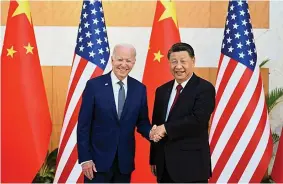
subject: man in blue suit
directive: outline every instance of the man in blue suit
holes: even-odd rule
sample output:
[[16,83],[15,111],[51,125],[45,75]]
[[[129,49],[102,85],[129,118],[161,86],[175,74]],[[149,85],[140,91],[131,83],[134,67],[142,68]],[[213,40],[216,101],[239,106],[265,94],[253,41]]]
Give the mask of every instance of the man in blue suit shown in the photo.
[[144,137],[149,140],[153,140],[154,134],[151,130],[151,125],[149,121],[146,91],[146,87],[141,83],[128,75],[135,63],[136,52],[134,46],[123,44],[115,46],[112,57],[112,71],[105,75],[92,79],[88,81],[82,96],[82,102],[78,120],[77,134],[78,156],[85,178],[85,182],[100,183],[129,183],[132,171],[135,169],[134,163],[135,149],[135,127],[137,127],[137,131]]

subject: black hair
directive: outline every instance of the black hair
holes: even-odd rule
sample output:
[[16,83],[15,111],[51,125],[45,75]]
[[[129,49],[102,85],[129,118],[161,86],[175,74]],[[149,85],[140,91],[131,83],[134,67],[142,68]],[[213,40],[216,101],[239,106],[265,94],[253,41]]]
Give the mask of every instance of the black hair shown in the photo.
[[180,43],[176,43],[173,45],[172,46],[169,50],[167,56],[168,60],[169,59],[172,52],[177,52],[184,51],[188,52],[188,53],[191,58],[195,58],[193,57],[195,56],[193,48],[188,44],[187,43],[179,42]]

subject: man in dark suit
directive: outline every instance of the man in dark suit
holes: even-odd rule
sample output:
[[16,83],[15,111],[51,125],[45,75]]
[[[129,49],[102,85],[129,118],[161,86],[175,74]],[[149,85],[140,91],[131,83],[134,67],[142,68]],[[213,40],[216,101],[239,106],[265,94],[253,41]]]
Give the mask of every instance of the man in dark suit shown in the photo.
[[150,139],[151,125],[148,116],[148,110],[146,92],[146,87],[141,83],[128,75],[135,63],[136,52],[134,46],[123,44],[115,46],[112,58],[112,72],[90,80],[87,83],[82,98],[82,102],[78,120],[77,135],[77,139],[79,163],[82,165],[82,169],[85,176],[85,182],[100,183],[108,183],[112,182],[117,183],[121,182],[126,183],[130,183],[131,174],[134,169],[135,143],[135,127],[137,127],[137,131],[144,137],[149,140]]
[[152,120],[152,124],[157,125],[157,128],[153,131],[159,136],[164,137],[158,142],[151,144],[150,159],[150,163],[152,171],[157,177],[158,182],[163,183],[169,183],[176,182],[180,183],[189,182],[207,182],[211,174],[211,161],[208,137],[208,129],[210,116],[214,109],[215,103],[215,90],[213,85],[209,82],[197,76],[194,72],[195,58],[193,49],[189,44],[183,43],[176,43],[170,49],[167,56],[170,63],[170,70],[175,79],[157,88],[156,93]]

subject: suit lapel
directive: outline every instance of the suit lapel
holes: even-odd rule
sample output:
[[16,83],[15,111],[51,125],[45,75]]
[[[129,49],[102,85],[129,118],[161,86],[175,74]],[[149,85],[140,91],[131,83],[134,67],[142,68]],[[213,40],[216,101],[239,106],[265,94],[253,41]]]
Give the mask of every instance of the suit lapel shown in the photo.
[[113,114],[116,120],[118,120],[118,114],[116,108],[115,100],[114,97],[114,93],[112,83],[111,76],[109,72],[106,76],[106,80],[104,85],[105,85],[106,90],[105,91],[105,96],[107,96],[108,97],[111,104],[110,104],[112,107]]
[[170,97],[174,83],[174,80],[172,81],[167,85],[169,86],[165,89],[164,94],[164,98],[163,96],[164,102],[163,109],[163,113],[162,118],[163,116],[163,122],[165,122],[167,111]]

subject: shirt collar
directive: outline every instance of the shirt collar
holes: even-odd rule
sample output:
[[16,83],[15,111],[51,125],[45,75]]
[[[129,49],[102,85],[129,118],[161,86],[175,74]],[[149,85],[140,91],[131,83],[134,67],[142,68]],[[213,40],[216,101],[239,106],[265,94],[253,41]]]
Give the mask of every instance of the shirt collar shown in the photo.
[[[184,89],[186,85],[193,75],[193,73],[187,80],[181,83],[181,85],[183,88]],[[175,80],[173,87],[173,89],[177,89],[176,88],[179,83]]]
[[[111,78],[112,84],[116,84],[120,81],[117,77],[113,71],[111,71]],[[124,85],[124,87],[127,87],[127,81],[128,77],[129,76],[125,77],[122,81]]]

